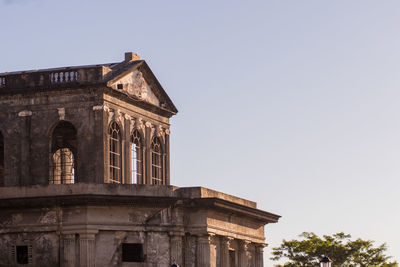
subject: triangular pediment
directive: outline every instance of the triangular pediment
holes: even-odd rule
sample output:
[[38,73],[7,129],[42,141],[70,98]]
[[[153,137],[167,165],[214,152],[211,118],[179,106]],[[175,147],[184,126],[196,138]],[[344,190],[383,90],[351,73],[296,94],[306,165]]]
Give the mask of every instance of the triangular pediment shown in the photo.
[[160,101],[154,93],[152,89],[145,79],[142,72],[138,70],[134,71],[129,73],[120,78],[112,83],[110,87],[116,90],[122,91],[127,93],[127,94],[135,97],[152,104],[160,107]]
[[145,61],[134,61],[126,64],[123,63],[119,69],[111,71],[111,72],[108,78],[107,86],[115,90],[142,101],[158,107],[165,110],[168,110],[174,114],[178,111],[158,81],[148,66]]

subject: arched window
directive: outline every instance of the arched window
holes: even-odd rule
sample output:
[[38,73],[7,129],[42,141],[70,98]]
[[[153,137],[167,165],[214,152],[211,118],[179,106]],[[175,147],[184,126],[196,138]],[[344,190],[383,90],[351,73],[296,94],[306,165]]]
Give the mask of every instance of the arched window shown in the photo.
[[121,136],[120,129],[117,123],[113,121],[110,125],[109,130],[109,154],[110,174],[109,179],[111,183],[121,183],[122,179],[121,178]]
[[75,155],[77,151],[77,133],[75,127],[70,123],[66,121],[60,121],[53,131],[52,136],[51,146],[50,169],[50,183],[57,184],[70,184],[75,183],[76,159]]
[[161,143],[159,139],[160,138],[154,137],[152,141],[151,148],[151,155],[152,173],[151,171],[152,184],[159,185],[163,183],[163,176],[162,178],[163,170],[162,156]]
[[52,169],[52,178],[53,176],[52,182],[55,184],[70,184],[75,182],[74,156],[72,152],[68,147],[59,149],[53,154],[52,159],[53,164]]
[[143,170],[143,162],[142,157],[143,155],[141,142],[141,138],[140,134],[138,130],[134,130],[131,137],[131,183],[134,184],[138,183],[142,180]]
[[2,133],[0,131],[0,186],[4,186],[4,141]]

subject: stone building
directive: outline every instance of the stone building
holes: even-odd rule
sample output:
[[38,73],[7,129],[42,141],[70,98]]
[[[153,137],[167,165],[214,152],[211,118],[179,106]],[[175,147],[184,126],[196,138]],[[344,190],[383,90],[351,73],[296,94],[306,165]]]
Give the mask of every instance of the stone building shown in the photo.
[[146,63],[133,53],[126,53],[124,62],[107,64],[7,73],[0,74],[0,266],[74,267],[115,266],[167,267],[174,263],[187,267],[235,267],[263,267],[264,225],[278,221],[279,216],[257,209],[256,203],[201,187],[180,188],[170,185],[170,170],[169,119],[178,111]]

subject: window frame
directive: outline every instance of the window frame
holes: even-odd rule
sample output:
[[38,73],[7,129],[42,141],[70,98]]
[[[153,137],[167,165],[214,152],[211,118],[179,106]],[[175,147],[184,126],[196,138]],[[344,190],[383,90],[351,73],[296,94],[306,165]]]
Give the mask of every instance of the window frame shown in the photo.
[[108,132],[109,158],[109,182],[114,183],[122,183],[122,147],[121,128],[116,121],[110,123]]
[[151,145],[151,150],[150,155],[151,159],[151,184],[154,185],[162,185],[164,184],[163,173],[164,169],[162,144],[159,138],[157,137],[153,137]]
[[139,131],[136,129],[132,132],[131,136],[130,149],[130,158],[131,174],[130,179],[131,184],[139,184],[143,179],[143,147],[142,136]]
[[[51,174],[51,178],[50,182],[53,184],[75,184],[75,157],[73,151],[67,147],[63,147],[65,148],[60,148],[55,151],[52,156]],[[68,173],[68,168],[70,170]]]

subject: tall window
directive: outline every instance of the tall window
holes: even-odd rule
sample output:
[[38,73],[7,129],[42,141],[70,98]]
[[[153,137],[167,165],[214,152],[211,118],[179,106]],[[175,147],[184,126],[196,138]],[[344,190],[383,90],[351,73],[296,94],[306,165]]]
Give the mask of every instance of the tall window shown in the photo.
[[161,144],[159,138],[154,137],[152,141],[151,148],[151,154],[152,170],[151,174],[152,180],[152,184],[158,185],[162,184],[162,155]]
[[75,178],[76,164],[75,157],[77,149],[77,133],[75,127],[70,123],[66,121],[60,121],[53,131],[51,145],[50,168],[50,183],[57,184],[68,184],[75,183]]
[[141,181],[142,176],[143,172],[143,163],[142,158],[143,152],[142,154],[141,138],[139,133],[137,129],[132,133],[131,140],[131,172],[132,170],[131,177],[131,184],[135,184]]
[[0,186],[4,186],[4,141],[2,133],[0,131]]
[[122,182],[121,173],[121,138],[120,129],[117,123],[116,122],[112,122],[109,129],[109,155],[110,173],[109,178],[111,183],[120,183]]

